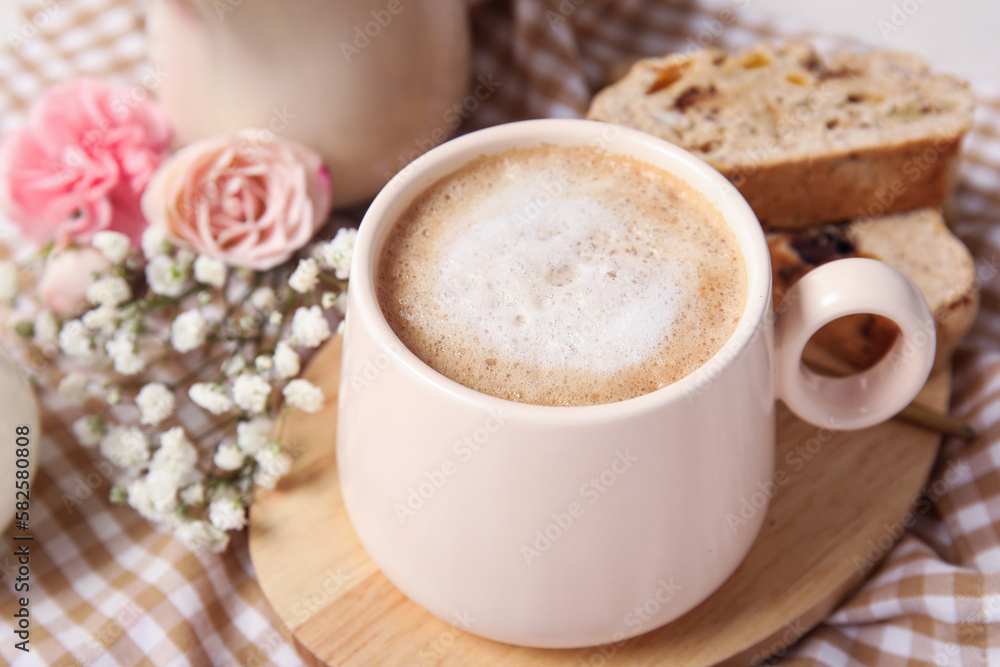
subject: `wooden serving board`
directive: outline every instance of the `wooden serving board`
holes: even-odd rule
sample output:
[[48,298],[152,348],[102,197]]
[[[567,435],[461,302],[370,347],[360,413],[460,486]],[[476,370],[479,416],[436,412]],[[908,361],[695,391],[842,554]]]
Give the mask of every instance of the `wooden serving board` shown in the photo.
[[[253,504],[250,519],[250,553],[261,588],[310,664],[355,667],[410,665],[496,666],[661,665],[748,665],[784,650],[819,622],[876,567],[893,537],[883,525],[898,526],[917,498],[935,460],[941,436],[897,421],[860,431],[832,434],[800,421],[779,404],[776,487],[761,534],[737,571],[714,595],[689,613],[659,630],[613,645],[571,650],[528,649],[483,639],[435,618],[400,593],[372,563],[354,533],[341,500],[335,463],[336,401],[341,341],[335,338],[320,351],[305,375],[326,391],[328,408],[311,416],[298,413],[286,426],[285,444],[296,456],[295,465],[275,490],[260,496]],[[942,372],[932,377],[917,401],[936,410],[947,408],[951,376]]]

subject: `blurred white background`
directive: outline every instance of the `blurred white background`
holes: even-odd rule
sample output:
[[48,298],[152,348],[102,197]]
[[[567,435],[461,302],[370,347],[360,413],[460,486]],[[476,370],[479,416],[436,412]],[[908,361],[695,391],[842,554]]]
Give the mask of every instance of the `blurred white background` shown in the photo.
[[[907,50],[922,54],[935,68],[953,72],[981,84],[992,85],[993,90],[1000,88],[1000,0],[732,0],[735,5],[744,6],[747,1],[750,7],[772,15],[799,21],[812,30],[829,32],[853,37],[879,48]],[[714,0],[712,6],[720,3]]]
[[[876,47],[909,50],[922,53],[936,68],[953,72],[994,90],[1000,90],[1000,0],[697,0],[708,6],[721,9],[725,7],[764,12],[775,17],[784,17],[809,29],[854,37]],[[6,43],[11,32],[23,24],[18,11],[21,6],[42,8],[54,4],[72,3],[78,0],[0,0],[0,33]]]

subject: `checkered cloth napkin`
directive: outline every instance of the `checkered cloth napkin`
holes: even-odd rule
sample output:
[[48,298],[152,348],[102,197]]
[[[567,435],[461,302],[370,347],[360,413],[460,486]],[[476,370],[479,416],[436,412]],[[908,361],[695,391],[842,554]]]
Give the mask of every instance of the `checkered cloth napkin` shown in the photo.
[[[982,312],[956,356],[952,414],[971,422],[979,435],[971,442],[947,440],[917,513],[919,518],[864,585],[823,623],[792,646],[778,645],[774,662],[797,665],[1000,665],[1000,277],[1000,127],[1000,87],[976,84],[979,106],[962,162],[957,232],[975,253],[981,282]],[[32,517],[37,548],[32,561],[32,653],[27,657],[14,649],[10,631],[0,630],[0,659],[19,664],[78,665],[299,664],[300,659],[255,582],[245,539],[237,538],[224,556],[190,552],[128,509],[111,505],[107,499],[109,468],[76,444],[68,425],[81,414],[51,391],[42,395],[43,435]],[[489,0],[473,3],[474,70],[501,83],[467,122],[465,130],[522,118],[583,116],[591,94],[614,78],[631,58],[708,45],[737,50],[762,39],[809,38],[822,49],[849,45],[754,12],[744,0],[716,0],[715,11],[686,2],[627,0]],[[87,74],[135,84],[145,75],[142,3],[135,0],[52,0],[24,4],[20,30],[0,52],[0,133],[22,122],[28,106],[46,86],[66,77]],[[12,556],[0,554],[0,617],[9,625],[14,609]]]

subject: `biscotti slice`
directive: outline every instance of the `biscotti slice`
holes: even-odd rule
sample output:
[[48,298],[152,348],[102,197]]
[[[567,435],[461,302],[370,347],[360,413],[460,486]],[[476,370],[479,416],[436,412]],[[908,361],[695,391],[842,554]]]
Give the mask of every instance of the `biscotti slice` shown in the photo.
[[[845,223],[820,226],[801,230],[768,232],[767,238],[772,260],[774,304],[777,309],[789,288],[801,277],[820,264],[847,257],[868,257],[883,261],[901,270],[921,289],[933,314],[937,338],[935,370],[947,363],[959,341],[970,328],[977,312],[979,300],[975,267],[968,248],[947,228],[939,210],[926,209]],[[815,335],[810,343],[859,369],[869,367],[887,352],[898,334],[896,325],[883,317],[865,314],[845,317],[828,324]]]
[[704,158],[737,186],[766,228],[794,228],[920,208],[942,206],[950,193],[960,139],[970,127],[974,101],[966,84],[950,75],[933,73],[919,56],[899,52],[841,53],[823,58],[808,44],[793,42],[779,48],[764,43],[733,57],[715,48],[638,61],[624,78],[601,91],[593,100],[587,117],[632,127],[671,141]]

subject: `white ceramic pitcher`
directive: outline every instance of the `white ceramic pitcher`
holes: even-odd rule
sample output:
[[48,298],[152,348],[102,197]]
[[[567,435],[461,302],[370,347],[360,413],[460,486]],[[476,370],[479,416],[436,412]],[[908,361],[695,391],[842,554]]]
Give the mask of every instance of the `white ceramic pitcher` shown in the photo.
[[463,0],[150,0],[147,21],[151,72],[144,82],[162,100],[175,124],[179,143],[250,127],[265,129],[312,146],[324,156],[332,176],[335,206],[348,206],[372,198],[390,177],[416,156],[447,138],[455,127],[453,110],[467,92],[470,56],[468,16]]

